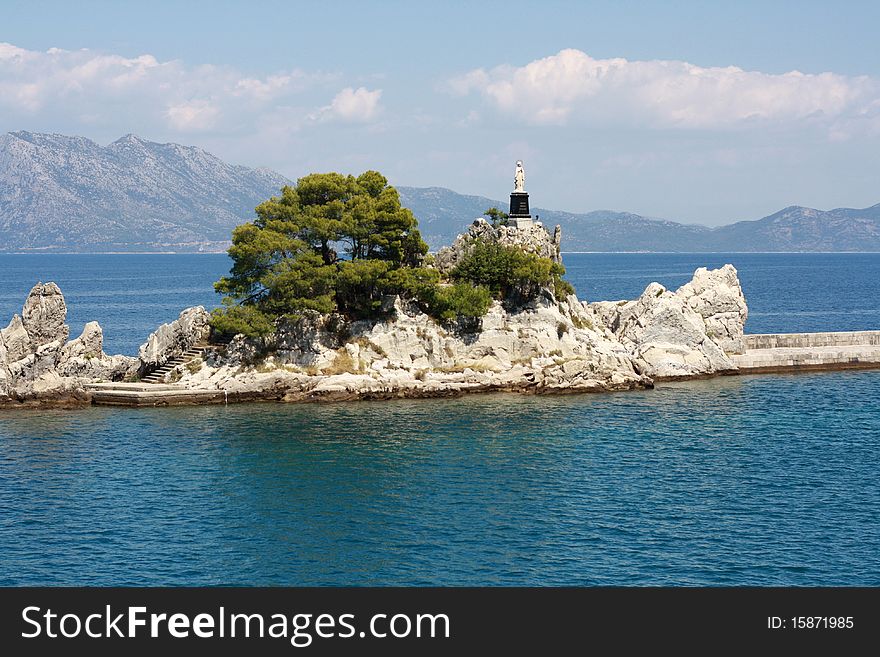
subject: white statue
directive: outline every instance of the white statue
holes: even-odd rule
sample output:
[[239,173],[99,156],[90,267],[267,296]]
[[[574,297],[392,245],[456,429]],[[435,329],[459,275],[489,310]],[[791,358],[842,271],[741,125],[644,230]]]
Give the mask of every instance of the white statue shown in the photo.
[[523,163],[520,159],[516,162],[515,179],[515,184],[514,191],[520,192],[524,191],[524,182],[525,176],[524,172]]

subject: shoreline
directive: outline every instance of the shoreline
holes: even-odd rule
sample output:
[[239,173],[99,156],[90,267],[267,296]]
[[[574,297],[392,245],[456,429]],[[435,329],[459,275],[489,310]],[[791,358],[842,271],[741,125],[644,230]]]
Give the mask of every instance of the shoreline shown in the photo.
[[880,361],[872,362],[847,362],[816,364],[798,364],[748,368],[682,376],[656,376],[650,385],[622,385],[616,388],[554,387],[531,385],[476,384],[455,389],[438,389],[402,388],[395,390],[366,390],[358,393],[335,390],[315,392],[310,390],[278,389],[259,391],[232,391],[183,388],[162,389],[152,384],[130,384],[147,390],[129,390],[127,394],[117,394],[125,388],[115,388],[116,394],[106,395],[114,384],[88,384],[84,390],[18,399],[0,400],[0,411],[17,409],[28,410],[79,409],[94,406],[102,406],[124,408],[153,408],[160,407],[222,405],[248,403],[311,404],[429,399],[450,399],[483,394],[513,394],[535,396],[564,396],[610,394],[654,389],[656,384],[701,381],[723,377],[829,373],[843,371],[861,371],[880,370]]
[[64,297],[55,283],[37,283],[0,338],[3,359],[9,363],[0,372],[0,408],[77,407],[95,405],[135,407],[222,404],[260,401],[290,403],[442,398],[501,392],[537,395],[596,393],[651,389],[658,383],[706,379],[718,376],[880,368],[880,330],[790,334],[743,334],[748,312],[735,267],[727,265],[715,270],[697,268],[691,281],[674,291],[652,282],[636,300],[584,302],[572,294],[558,298],[548,289],[528,303],[510,309],[495,299],[477,323],[439,322],[415,302],[395,296],[385,300],[384,317],[361,321],[312,311],[277,321],[273,334],[260,338],[239,334],[230,339],[214,335],[210,315],[201,305],[184,309],[174,321],[156,328],[134,357],[104,354],[102,329],[95,321],[87,324],[78,338],[70,340]]

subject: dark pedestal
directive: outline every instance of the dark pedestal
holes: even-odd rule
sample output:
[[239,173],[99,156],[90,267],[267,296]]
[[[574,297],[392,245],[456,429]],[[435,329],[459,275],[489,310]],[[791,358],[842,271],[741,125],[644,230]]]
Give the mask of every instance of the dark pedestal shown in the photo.
[[528,192],[513,191],[510,196],[510,202],[509,217],[516,217],[529,218],[530,216]]

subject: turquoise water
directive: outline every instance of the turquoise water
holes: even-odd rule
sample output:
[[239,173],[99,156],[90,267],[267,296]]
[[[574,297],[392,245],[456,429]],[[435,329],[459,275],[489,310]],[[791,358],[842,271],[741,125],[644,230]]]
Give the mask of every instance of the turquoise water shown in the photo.
[[[880,585],[880,371],[783,376],[749,376],[660,385],[656,390],[616,394],[556,396],[480,395],[460,399],[299,405],[257,404],[184,408],[0,411],[0,584],[299,584],[774,585]],[[587,255],[565,257],[579,293],[591,299],[633,297],[652,279],[677,287],[701,264],[736,263],[751,307],[749,331],[880,328],[879,255]],[[98,319],[107,330],[108,351],[134,351],[142,335],[189,304],[215,302],[209,284],[229,266],[224,256],[1,256],[0,261],[0,318],[17,311],[34,278],[58,280],[68,298],[74,332],[88,319]]]
[[652,391],[598,395],[530,397],[497,394],[459,399],[310,405],[244,405],[185,408],[0,413],[0,584],[334,584],[735,585],[880,584],[880,372],[844,372],[796,376],[736,377],[662,386]]

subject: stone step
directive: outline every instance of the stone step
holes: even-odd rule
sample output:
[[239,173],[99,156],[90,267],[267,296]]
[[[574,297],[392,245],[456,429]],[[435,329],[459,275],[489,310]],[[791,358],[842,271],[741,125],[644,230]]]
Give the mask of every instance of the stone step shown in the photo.
[[140,380],[144,383],[154,384],[162,383],[165,376],[177,367],[181,365],[185,365],[194,360],[203,356],[209,345],[201,343],[192,347],[182,354],[167,361],[161,366],[151,372]]

